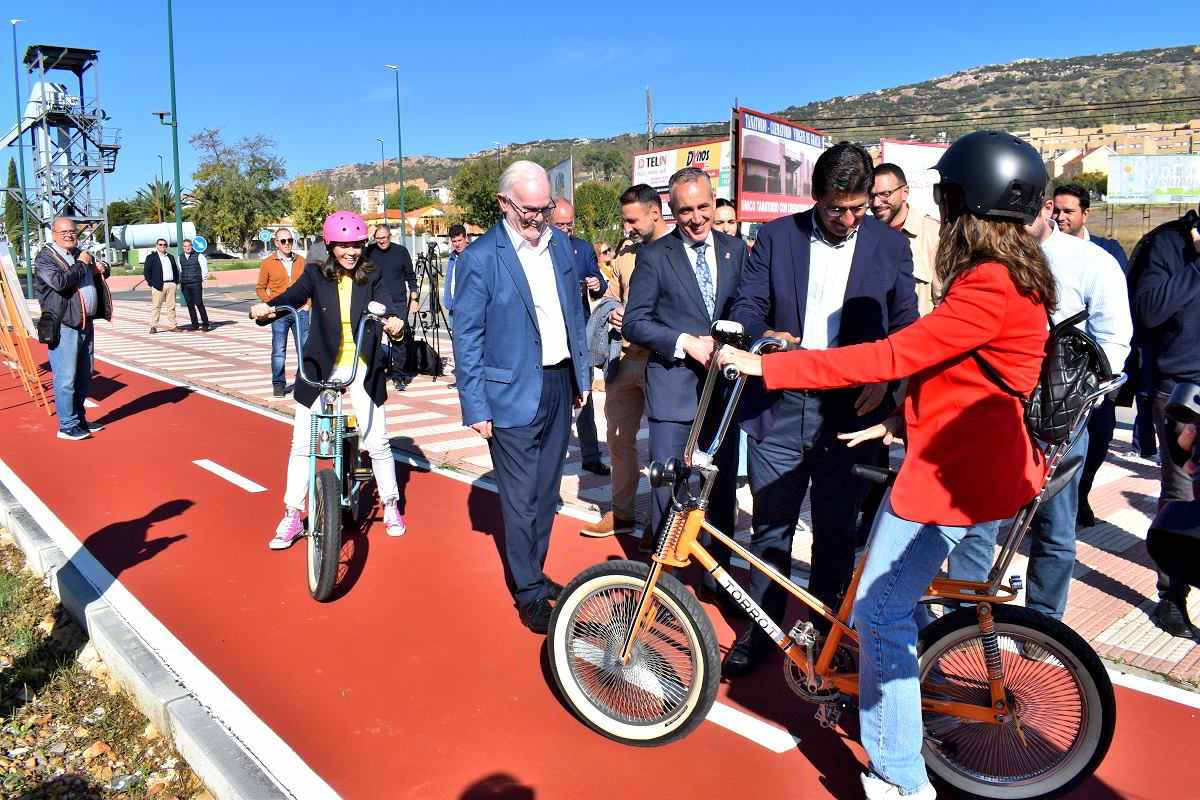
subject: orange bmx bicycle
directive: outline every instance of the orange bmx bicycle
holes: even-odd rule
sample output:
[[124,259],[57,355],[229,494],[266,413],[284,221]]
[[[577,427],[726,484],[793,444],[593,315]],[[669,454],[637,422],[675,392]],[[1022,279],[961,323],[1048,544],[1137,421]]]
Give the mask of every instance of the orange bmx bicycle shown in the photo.
[[[705,520],[708,497],[717,473],[715,455],[730,426],[746,377],[736,377],[713,440],[706,449],[697,449],[701,426],[721,372],[714,354],[684,458],[650,466],[652,485],[673,487],[673,504],[661,525],[651,562],[610,561],[585,569],[565,587],[551,619],[547,643],[552,674],[564,698],[580,719],[603,735],[630,745],[658,746],[685,736],[706,717],[718,689],[720,653],[712,624],[696,599],[670,571],[698,561],[783,651],[786,683],[797,695],[818,705],[817,720],[831,728],[858,695],[858,636],[850,625],[854,598],[865,558],[860,558],[841,607],[830,608]],[[1040,505],[1072,478],[1072,469],[1057,475],[1057,468],[1083,429],[1091,409],[1125,380],[1119,374],[1087,398],[1067,441],[1048,450],[1048,475],[1040,494],[1016,514],[985,583],[934,578],[923,602],[945,605],[950,610],[921,631],[918,646],[924,728],[923,752],[930,771],[965,794],[987,798],[1028,798],[1052,796],[1069,790],[1093,772],[1108,751],[1116,721],[1112,684],[1098,656],[1080,636],[1061,622],[1013,604],[1021,586],[1020,578],[1003,579]],[[747,592],[699,542],[700,531],[707,532],[831,624],[827,636],[808,621],[796,622],[787,632],[752,600]],[[739,325],[718,321],[713,332],[720,346],[745,344]],[[781,340],[760,338],[749,349],[757,354],[783,348]],[[883,482],[893,477],[887,470],[859,466],[858,475]],[[691,476],[699,477],[699,494],[692,493]]]

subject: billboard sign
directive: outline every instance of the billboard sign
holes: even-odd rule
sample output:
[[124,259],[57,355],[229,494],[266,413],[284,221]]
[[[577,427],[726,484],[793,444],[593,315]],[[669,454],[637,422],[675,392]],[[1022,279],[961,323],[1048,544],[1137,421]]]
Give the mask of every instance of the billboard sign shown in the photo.
[[551,195],[553,199],[563,198],[574,204],[573,156],[571,156],[547,170],[551,188]]
[[739,138],[737,216],[739,220],[754,222],[766,221],[807,209],[813,205],[811,178],[816,160],[826,147],[824,133],[787,120],[740,107],[737,111]]
[[935,219],[940,219],[940,213],[933,199],[932,186],[939,181],[939,174],[932,169],[949,145],[890,139],[881,139],[881,161],[895,164],[904,171],[909,190],[909,203],[912,208]]
[[709,140],[678,147],[660,149],[634,154],[633,174],[633,184],[645,183],[654,188],[661,195],[664,218],[671,219],[667,190],[671,176],[678,170],[689,166],[702,169],[709,175],[716,197],[730,199],[732,194],[731,172],[732,162],[732,148],[728,139]]
[[1200,155],[1115,155],[1109,157],[1109,167],[1107,201],[1113,204],[1151,204],[1200,203]]

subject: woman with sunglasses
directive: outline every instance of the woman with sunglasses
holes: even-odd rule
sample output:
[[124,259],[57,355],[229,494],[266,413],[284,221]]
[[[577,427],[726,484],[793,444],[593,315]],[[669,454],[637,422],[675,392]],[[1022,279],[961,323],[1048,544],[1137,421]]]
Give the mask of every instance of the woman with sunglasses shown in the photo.
[[896,481],[874,519],[867,559],[857,591],[852,621],[860,637],[860,728],[871,769],[862,779],[867,798],[935,798],[921,754],[923,733],[914,613],[917,603],[951,550],[971,526],[1009,518],[1040,490],[1046,468],[1040,449],[1032,446],[1024,425],[1022,404],[984,375],[970,354],[978,350],[1013,388],[1029,393],[1038,379],[1048,332],[1048,314],[1056,305],[1055,282],[1036,240],[1023,229],[1039,210],[1048,176],[1035,149],[1009,134],[983,131],[961,138],[946,151],[936,167],[942,179],[935,192],[943,218],[935,270],[943,288],[940,306],[914,324],[881,341],[822,351],[798,351],[759,356],[725,348],[720,360],[749,375],[762,375],[768,389],[832,389],[910,378],[903,413],[869,429],[840,435],[849,447],[871,439],[907,440],[907,454]]
[[613,261],[615,257],[612,246],[604,242],[597,241],[593,244],[599,269],[607,282],[611,283],[613,279]]
[[[250,313],[255,319],[272,318],[277,305],[297,307],[312,302],[310,329],[301,354],[305,373],[317,380],[344,379],[354,368],[355,332],[371,301],[383,303],[387,315],[383,329],[391,338],[400,335],[404,324],[378,269],[363,256],[368,227],[359,215],[342,210],[327,217],[322,234],[330,252],[323,263],[309,263],[294,283],[283,292],[251,308]],[[402,536],[407,526],[398,506],[399,493],[384,411],[386,396],[386,361],[378,330],[368,324],[363,330],[368,339],[360,344],[360,361],[348,394],[358,422],[362,448],[369,453],[380,499],[384,506],[384,525],[388,536]],[[287,549],[305,531],[301,513],[307,494],[311,412],[320,401],[320,389],[298,380],[293,394],[296,400],[293,435],[284,497],[285,513],[268,545],[272,549]]]

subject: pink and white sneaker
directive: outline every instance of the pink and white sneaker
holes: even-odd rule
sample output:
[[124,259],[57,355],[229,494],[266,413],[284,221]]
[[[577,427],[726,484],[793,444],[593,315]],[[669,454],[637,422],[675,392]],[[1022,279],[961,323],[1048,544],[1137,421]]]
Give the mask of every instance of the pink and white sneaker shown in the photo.
[[386,504],[384,510],[384,519],[385,531],[388,536],[395,537],[403,536],[406,531],[406,522],[404,516],[398,511],[398,505],[394,502]]
[[299,538],[304,534],[304,524],[299,510],[288,509],[276,529],[274,537],[270,541],[268,547],[273,550],[279,550],[288,549]]

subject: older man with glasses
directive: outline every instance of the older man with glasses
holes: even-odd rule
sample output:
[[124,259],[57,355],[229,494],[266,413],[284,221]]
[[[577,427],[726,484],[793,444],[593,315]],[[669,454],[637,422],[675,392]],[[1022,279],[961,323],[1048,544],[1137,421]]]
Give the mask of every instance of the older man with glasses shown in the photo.
[[[918,316],[910,246],[903,235],[867,214],[874,170],[870,157],[862,147],[843,142],[822,153],[814,167],[812,182],[815,208],[763,224],[747,261],[731,315],[753,337],[770,336],[807,349],[825,349],[879,340],[914,322]],[[749,382],[743,404],[743,429],[748,433],[748,472],[754,500],[751,551],[785,575],[791,570],[792,543],[802,505],[811,483],[812,549],[809,591],[835,608],[850,579],[856,542],[855,522],[866,487],[850,471],[854,463],[872,463],[878,454],[869,447],[847,448],[837,435],[867,428],[880,421],[891,409],[888,384],[829,391],[764,392],[761,382]],[[739,637],[722,666],[727,678],[746,674],[772,649],[773,643],[753,624]],[[758,572],[751,578],[750,595],[772,618],[780,619],[785,609],[786,593]]]
[[546,576],[544,568],[571,428],[571,407],[582,408],[589,396],[592,369],[576,275],[574,252],[568,237],[548,223],[554,209],[546,170],[531,161],[516,161],[501,174],[497,196],[503,219],[461,254],[455,272],[453,346],[463,423],[488,441],[494,467],[504,525],[503,556],[521,622],[533,632],[545,634],[561,586]]
[[90,384],[93,367],[94,345],[93,319],[111,319],[112,299],[104,279],[107,275],[107,267],[99,268],[90,252],[79,251],[77,226],[73,218],[59,217],[52,221],[52,240],[34,259],[35,289],[43,315],[48,315],[54,321],[52,339],[49,343],[49,358],[58,424],[58,438],[75,441],[90,438],[91,434],[102,429],[101,425],[87,422],[84,403]]
[[[294,237],[288,228],[279,228],[274,235],[275,250],[261,262],[256,291],[259,300],[265,302],[282,293],[300,277],[305,267],[305,260],[293,253]],[[301,348],[308,332],[308,304],[298,310],[294,318],[290,315],[277,319],[271,323],[272,333],[272,351],[271,358],[273,393],[274,397],[284,397],[287,393],[287,377],[285,371],[287,341],[291,327],[295,325]]]

